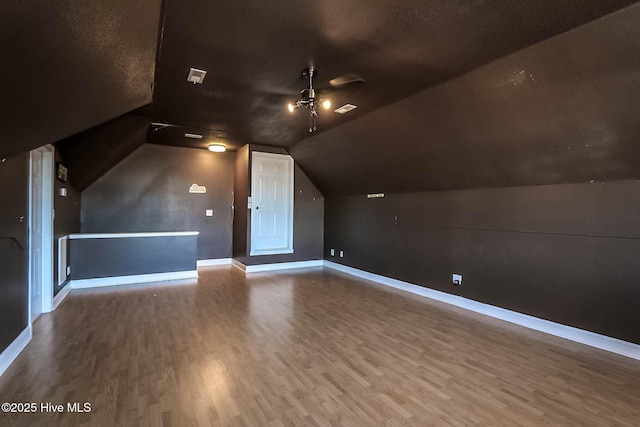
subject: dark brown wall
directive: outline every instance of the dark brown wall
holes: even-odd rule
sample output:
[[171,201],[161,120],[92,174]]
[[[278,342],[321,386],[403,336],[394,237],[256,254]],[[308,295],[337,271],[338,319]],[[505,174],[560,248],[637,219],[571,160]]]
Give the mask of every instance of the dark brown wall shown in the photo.
[[640,66],[640,5],[635,5],[523,50],[350,122],[308,138],[290,148],[291,154],[326,196],[362,194],[369,192],[401,192],[443,189],[479,188],[632,179],[640,178],[640,121],[637,113],[640,109],[640,80],[637,76]]
[[[234,152],[214,153],[204,150],[145,144],[112,169],[82,193],[82,231],[89,233],[164,231],[199,231],[198,242],[198,259],[230,258],[232,254],[232,215],[234,167]],[[189,194],[188,189],[194,183],[207,186],[207,194]],[[214,217],[205,217],[205,209],[214,209]]]
[[110,277],[191,271],[196,270],[198,236],[192,235],[185,236],[173,236],[133,237],[86,239],[69,239],[69,254],[73,264],[72,279],[77,280]]
[[[364,196],[333,197],[326,200],[325,259],[505,308],[640,344],[640,271],[637,267],[640,246],[640,181],[620,181],[615,182],[398,194],[387,195],[384,199],[368,199]],[[451,273],[463,274],[463,285],[457,288],[451,284]],[[330,248],[345,251],[345,258],[330,257]]]
[[247,208],[250,184],[249,175],[249,145],[245,145],[236,152],[235,161],[234,188],[234,207],[233,230],[233,258],[244,264],[246,263],[248,242],[248,212]]
[[[54,258],[54,296],[66,285],[58,286],[58,244],[57,239],[62,236],[80,232],[81,228],[81,196],[79,192],[75,190],[69,181],[64,183],[54,178],[54,193],[53,197],[55,214],[54,219],[54,240],[53,244]],[[66,188],[67,192],[67,196],[63,198],[60,194],[60,188]],[[55,157],[56,163],[61,161],[59,152],[56,148]]]
[[234,227],[240,228],[234,238],[234,242],[238,241],[238,247],[234,249],[234,258],[246,265],[252,265],[285,262],[291,262],[321,259],[324,234],[324,197],[297,164],[294,168],[294,235],[293,240],[294,254],[249,256],[251,241],[251,211],[247,210],[247,197],[250,192],[251,172],[251,153],[255,151],[280,154],[288,154],[284,148],[255,145],[251,144],[242,148],[242,159],[238,158],[236,164],[237,202],[236,207],[238,213]]
[[0,212],[0,353],[22,332],[28,323],[28,240],[28,193],[29,171],[29,154],[25,153],[16,157],[4,160],[0,158],[0,198],[2,205]]
[[0,70],[0,127],[3,131],[3,141],[0,145],[0,156],[12,155],[59,140],[108,120],[151,102],[152,97],[161,0],[99,0],[88,2],[65,0],[46,2],[8,0],[4,2],[0,16],[0,39],[2,43],[2,66]]

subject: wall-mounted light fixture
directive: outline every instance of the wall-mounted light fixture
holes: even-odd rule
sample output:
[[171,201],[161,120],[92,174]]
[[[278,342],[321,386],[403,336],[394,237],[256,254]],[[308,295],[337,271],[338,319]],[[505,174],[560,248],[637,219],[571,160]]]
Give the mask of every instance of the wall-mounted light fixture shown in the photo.
[[215,144],[210,144],[208,147],[209,151],[216,152],[225,152],[226,150],[226,149],[225,145],[218,143],[213,143]]

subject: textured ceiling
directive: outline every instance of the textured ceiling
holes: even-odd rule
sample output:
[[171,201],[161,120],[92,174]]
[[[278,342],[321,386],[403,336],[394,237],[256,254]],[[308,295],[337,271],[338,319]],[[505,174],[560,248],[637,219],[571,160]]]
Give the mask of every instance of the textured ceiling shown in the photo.
[[589,23],[579,28],[513,54],[340,126],[298,142],[288,150],[318,187],[327,195],[378,192],[398,192],[590,182],[640,178],[640,40],[640,3]]
[[65,138],[147,104],[152,100],[158,33],[161,11],[161,0],[94,0],[87,2],[68,0],[43,1],[25,0],[3,0],[0,9],[0,127],[2,134],[0,145],[0,157],[11,156]]
[[[178,128],[162,128],[149,132],[149,142],[199,147],[213,141],[225,142],[233,148],[249,143],[288,146],[308,136],[308,115],[302,109],[291,115],[284,109],[288,100],[295,100],[306,84],[300,73],[306,67],[313,64],[319,71],[317,83],[322,84],[337,76],[352,72],[367,81],[351,85],[329,95],[335,107],[347,102],[358,105],[357,109],[343,116],[330,112],[321,113],[318,125],[318,133],[345,123],[400,99],[453,78],[496,59],[576,27],[634,2],[630,0],[543,0],[529,1],[495,0],[456,1],[448,0],[410,0],[404,1],[372,0],[325,0],[319,1],[281,0],[265,2],[242,0],[195,0],[187,2],[166,0],[160,55],[157,64],[154,103],[139,112],[156,121],[182,126]],[[208,71],[203,85],[194,85],[185,81],[190,66]],[[184,139],[184,132],[204,133],[206,137],[199,141]]]
[[148,118],[130,114],[126,114],[100,125],[57,142],[56,145],[63,163],[68,168],[69,180],[75,190],[82,191],[94,182],[113,167],[146,142],[147,134],[150,122]]

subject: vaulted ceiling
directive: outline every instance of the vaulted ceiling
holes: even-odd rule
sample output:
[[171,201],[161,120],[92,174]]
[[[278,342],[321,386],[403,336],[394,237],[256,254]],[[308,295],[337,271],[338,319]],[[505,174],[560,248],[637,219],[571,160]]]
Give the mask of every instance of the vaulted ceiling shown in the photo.
[[[640,177],[640,128],[634,114],[640,109],[640,33],[640,4],[635,0],[409,0],[401,2],[384,0],[276,0],[268,2],[241,0],[116,0],[81,3],[65,0],[45,4],[9,0],[0,17],[0,32],[4,37],[4,65],[0,70],[0,124],[4,130],[0,158],[57,141],[63,155],[78,166],[69,171],[83,189],[142,142],[204,148],[210,142],[222,142],[232,150],[249,143],[286,147],[325,194],[351,194],[369,191],[403,191],[576,182]],[[317,86],[341,75],[354,74],[365,80],[323,93],[336,107],[348,102],[358,107],[345,115],[321,110],[316,133],[308,134],[308,111],[287,112],[286,104],[297,99],[306,82],[300,72],[311,65],[318,69]],[[185,81],[190,67],[207,70],[203,85],[194,85]],[[203,134],[201,141],[183,137],[186,132]]]
[[289,148],[290,153],[325,194],[353,194],[557,184],[632,179],[640,179],[640,48],[640,4],[611,14],[566,33],[492,62],[434,87],[422,91],[342,125],[302,140]]
[[85,2],[72,0],[38,1],[30,0],[3,0],[0,10],[0,157],[12,156],[62,139],[112,119],[152,101],[157,42],[161,11],[160,0],[94,0]]
[[[364,79],[364,83],[353,84],[327,94],[335,107],[348,103],[357,105],[357,109],[344,115],[322,110],[318,123],[318,133],[343,124],[405,97],[453,78],[489,62],[569,30],[630,4],[632,0],[539,0],[535,1],[485,0],[462,1],[432,0],[391,1],[385,0],[328,0],[316,1],[282,0],[265,2],[228,0],[196,0],[190,1],[166,0],[153,105],[140,111],[156,121],[181,126],[177,128],[156,128],[149,136],[149,142],[175,145],[204,146],[210,140],[221,141],[234,148],[248,142],[288,147],[308,136],[308,113],[302,109],[291,115],[286,109],[287,102],[298,99],[300,90],[307,85],[300,71],[312,65],[320,71],[316,81],[321,85],[340,75],[354,74]],[[203,85],[192,85],[185,80],[190,66],[208,71]],[[187,132],[206,134],[205,140],[196,141],[182,137]]]

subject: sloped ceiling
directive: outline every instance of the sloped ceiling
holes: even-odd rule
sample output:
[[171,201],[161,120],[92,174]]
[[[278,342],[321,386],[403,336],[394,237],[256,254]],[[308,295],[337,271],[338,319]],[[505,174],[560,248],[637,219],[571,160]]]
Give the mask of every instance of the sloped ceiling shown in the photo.
[[[300,72],[311,64],[320,71],[316,82],[321,85],[337,76],[352,72],[367,81],[327,94],[335,107],[349,102],[359,107],[343,117],[330,111],[321,113],[318,125],[319,133],[348,122],[419,91],[439,84],[501,57],[576,27],[635,2],[631,0],[543,0],[529,1],[495,0],[454,1],[448,0],[415,0],[399,1],[377,0],[268,1],[230,0],[166,0],[154,104],[139,111],[156,121],[182,127],[163,128],[150,133],[149,141],[164,144],[205,147],[211,141],[227,143],[233,148],[248,142],[287,147],[308,136],[308,114],[302,109],[291,115],[285,109],[287,102],[296,99],[306,84]],[[192,85],[185,80],[190,67],[205,69],[208,73],[202,85]],[[196,142],[183,137],[185,132],[202,133],[206,137]]]
[[[0,34],[4,36],[3,64],[0,68],[0,124],[4,130],[0,158],[68,137],[135,109],[138,116],[173,126],[150,128],[146,142],[204,148],[210,142],[223,142],[233,149],[248,143],[287,147],[319,187],[328,194],[347,194],[374,191],[402,191],[567,182],[635,177],[637,168],[635,105],[638,36],[632,23],[639,18],[635,0],[547,0],[514,2],[510,0],[413,0],[394,2],[384,0],[324,1],[174,0],[161,0],[72,2],[68,0],[45,3],[9,0],[0,16]],[[317,133],[308,138],[306,110],[289,115],[284,106],[306,85],[300,70],[311,65],[319,69],[318,84],[350,72],[367,80],[327,94],[336,106],[350,101],[359,108],[343,116],[330,112],[321,113]],[[137,118],[99,127],[84,145],[79,137],[68,140],[67,158],[86,159],[81,188],[94,180],[95,171],[112,167],[87,151],[92,145],[109,146],[107,135],[134,127],[112,160],[141,141]],[[185,82],[189,66],[208,70],[203,86]],[[196,142],[183,137],[185,132],[202,133],[206,137]],[[156,63],[157,39],[162,43]]]
[[640,5],[636,5],[481,67],[462,76],[426,90],[343,125],[303,140],[291,147],[290,152],[319,188],[327,194],[348,194],[566,183],[640,178]]
[[67,137],[149,103],[152,99],[156,55],[161,9],[161,0],[103,0],[81,1],[64,0],[46,1],[22,0],[3,0],[0,10],[0,59],[0,127],[1,131],[0,157],[8,157]]
[[61,160],[68,169],[69,180],[72,186],[78,191],[82,191],[107,172],[139,147],[145,143],[150,122],[150,118],[127,114],[100,125],[57,142],[56,146],[60,152]]

